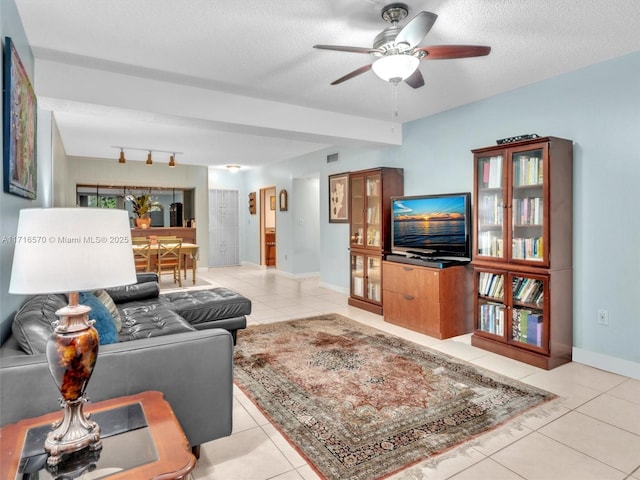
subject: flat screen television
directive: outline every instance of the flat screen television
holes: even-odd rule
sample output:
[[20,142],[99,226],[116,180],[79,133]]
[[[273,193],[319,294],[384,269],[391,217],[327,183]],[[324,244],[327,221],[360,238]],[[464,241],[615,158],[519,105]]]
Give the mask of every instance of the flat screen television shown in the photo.
[[392,197],[392,253],[399,254],[423,256],[429,258],[471,260],[471,195],[468,191],[464,193],[413,196]]

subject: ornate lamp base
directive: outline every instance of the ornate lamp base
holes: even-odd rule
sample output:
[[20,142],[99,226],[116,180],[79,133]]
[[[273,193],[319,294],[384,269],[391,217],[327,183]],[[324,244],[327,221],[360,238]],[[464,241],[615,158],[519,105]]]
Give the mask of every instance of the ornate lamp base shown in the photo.
[[85,415],[82,408],[87,399],[83,395],[81,398],[71,401],[64,401],[64,415],[62,419],[52,425],[53,430],[49,432],[43,448],[50,454],[47,460],[47,465],[57,465],[62,459],[62,455],[79,451],[87,447],[92,451],[96,451],[102,449],[102,443],[100,439],[100,428],[97,423],[89,419],[89,415]]
[[86,401],[85,391],[97,359],[99,339],[96,329],[92,326],[94,322],[88,320],[89,307],[78,304],[78,293],[74,292],[69,295],[69,305],[55,312],[61,319],[47,343],[46,352],[50,372],[62,396],[61,403],[64,409],[63,418],[52,425],[53,431],[48,434],[44,448],[50,455],[46,463],[51,466],[60,463],[63,454],[76,452],[90,446],[91,451],[102,449],[99,426],[83,413],[83,406]]

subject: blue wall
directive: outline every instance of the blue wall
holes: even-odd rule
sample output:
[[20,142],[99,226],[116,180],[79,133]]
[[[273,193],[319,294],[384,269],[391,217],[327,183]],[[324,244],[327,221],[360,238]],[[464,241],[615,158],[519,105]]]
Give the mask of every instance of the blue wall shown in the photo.
[[[640,232],[636,191],[640,184],[640,80],[640,53],[634,53],[512,91],[504,94],[405,124],[403,146],[380,150],[332,149],[281,162],[274,166],[249,173],[246,178],[247,192],[269,185],[290,188],[292,178],[314,172],[320,179],[320,273],[322,283],[342,291],[348,291],[348,226],[328,223],[327,175],[379,166],[403,167],[405,174],[405,194],[472,191],[472,149],[493,145],[497,139],[527,133],[568,138],[574,142],[574,344],[578,352],[611,358],[614,366],[600,360],[599,366],[640,378],[640,310],[635,301],[640,291],[640,266],[638,251]],[[244,236],[246,261],[258,263],[257,225],[250,225],[251,232]],[[296,247],[291,222],[281,221],[278,216],[278,238],[284,235],[291,238],[291,245],[282,244],[283,248]],[[596,317],[598,309],[608,309],[611,324],[607,327],[599,325]],[[326,154],[339,151],[340,162],[326,165]],[[278,262],[279,269],[294,272],[290,265]]]

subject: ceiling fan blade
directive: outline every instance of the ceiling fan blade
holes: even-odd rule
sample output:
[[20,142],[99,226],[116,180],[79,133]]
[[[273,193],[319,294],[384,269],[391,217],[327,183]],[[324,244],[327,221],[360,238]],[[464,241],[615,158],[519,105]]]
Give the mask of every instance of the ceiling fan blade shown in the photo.
[[358,68],[360,69],[355,70],[331,83],[331,85],[336,85],[341,83],[352,78],[362,74],[370,70],[371,70],[371,64]]
[[415,72],[404,80],[406,84],[410,86],[415,89],[424,86],[424,79],[419,69],[416,69]]
[[314,45],[313,48],[329,50],[338,51],[357,53],[363,53],[367,54],[379,51],[378,50],[365,47],[344,46],[330,45]]
[[415,50],[423,51],[428,54],[422,59],[426,60],[449,59],[485,56],[489,54],[491,50],[491,47],[485,46],[463,45],[441,45],[437,46],[431,46],[421,47]]
[[430,30],[437,19],[437,15],[430,12],[422,11],[415,16],[410,22],[405,25],[395,38],[395,43],[398,44],[402,43],[408,45],[411,49],[419,44]]

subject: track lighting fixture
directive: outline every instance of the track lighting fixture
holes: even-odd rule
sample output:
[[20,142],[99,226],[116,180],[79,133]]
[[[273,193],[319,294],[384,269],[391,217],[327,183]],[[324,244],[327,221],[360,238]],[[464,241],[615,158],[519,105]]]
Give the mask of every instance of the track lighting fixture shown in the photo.
[[112,148],[116,148],[120,150],[120,153],[118,161],[119,164],[123,164],[126,163],[125,153],[124,151],[125,149],[129,150],[144,151],[148,152],[147,157],[145,164],[149,166],[153,165],[152,153],[165,153],[170,154],[169,159],[168,166],[173,169],[176,165],[175,155],[184,153],[183,152],[167,151],[146,148],[142,148],[122,146],[112,146]]

